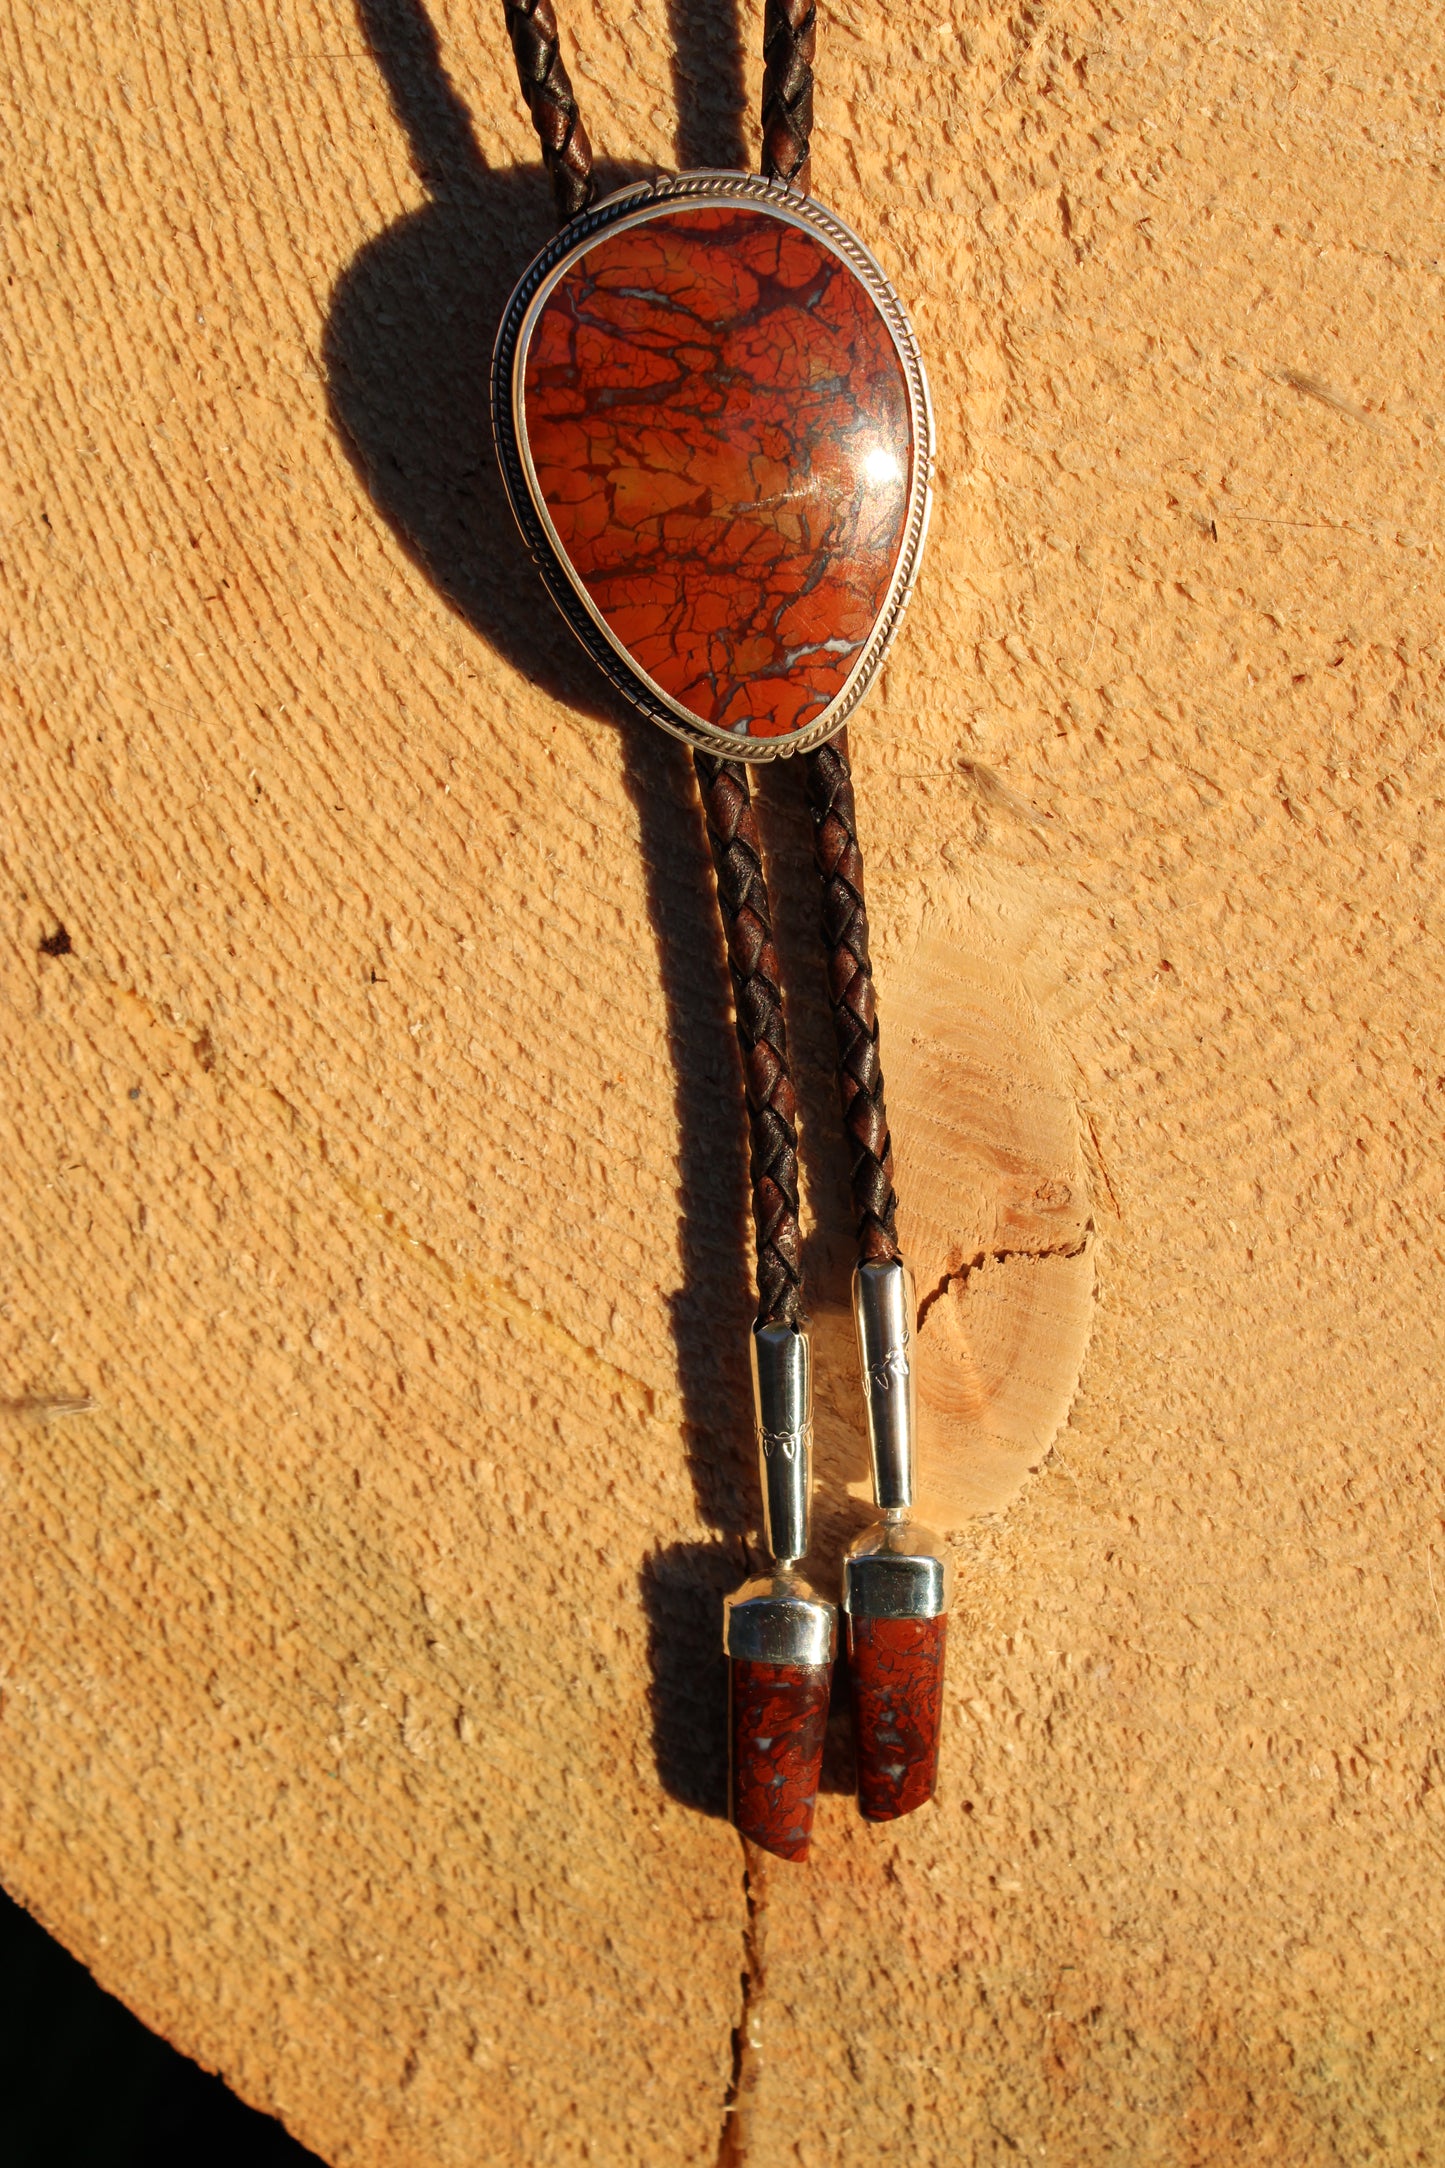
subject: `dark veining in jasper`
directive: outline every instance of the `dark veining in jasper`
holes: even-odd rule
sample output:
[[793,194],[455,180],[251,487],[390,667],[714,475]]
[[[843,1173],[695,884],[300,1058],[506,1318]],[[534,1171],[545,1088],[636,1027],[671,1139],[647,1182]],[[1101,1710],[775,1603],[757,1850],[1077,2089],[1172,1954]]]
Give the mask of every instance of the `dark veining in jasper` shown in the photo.
[[932,1798],[936,1785],[947,1617],[927,1619],[852,1617],[847,1624],[853,1696],[859,1803],[863,1815],[874,1820],[891,1820],[915,1810]]
[[885,604],[903,537],[913,452],[905,373],[886,325],[866,287],[820,240],[760,208],[683,207],[638,226],[607,233],[565,273],[542,308],[525,361],[524,422],[540,490],[565,555],[612,634],[649,678],[703,722],[764,737],[804,729],[843,688]]
[[785,1859],[798,1862],[806,1860],[821,1770],[831,1682],[831,1666],[787,1666],[731,1659],[730,1676],[733,1818],[740,1831],[760,1846]]

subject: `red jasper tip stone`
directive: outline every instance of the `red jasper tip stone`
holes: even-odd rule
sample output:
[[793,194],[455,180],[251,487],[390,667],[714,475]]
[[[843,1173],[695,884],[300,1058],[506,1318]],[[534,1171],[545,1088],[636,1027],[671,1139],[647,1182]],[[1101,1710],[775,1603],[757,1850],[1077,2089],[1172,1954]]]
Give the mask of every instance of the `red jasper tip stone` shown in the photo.
[[830,1693],[831,1666],[789,1666],[730,1659],[730,1700],[733,1818],[741,1833],[780,1858],[802,1863],[807,1857],[822,1762]]
[[853,1698],[859,1805],[865,1818],[888,1821],[914,1811],[932,1798],[936,1785],[947,1620],[943,1614],[930,1619],[849,1617],[848,1638]]
[[691,715],[724,730],[771,738],[804,730],[844,688],[886,604],[904,535],[914,452],[907,382],[896,345],[872,295],[838,254],[785,218],[748,205],[683,206],[602,236],[566,269],[542,306],[525,357],[523,411],[536,484],[564,556],[605,626],[636,668]]

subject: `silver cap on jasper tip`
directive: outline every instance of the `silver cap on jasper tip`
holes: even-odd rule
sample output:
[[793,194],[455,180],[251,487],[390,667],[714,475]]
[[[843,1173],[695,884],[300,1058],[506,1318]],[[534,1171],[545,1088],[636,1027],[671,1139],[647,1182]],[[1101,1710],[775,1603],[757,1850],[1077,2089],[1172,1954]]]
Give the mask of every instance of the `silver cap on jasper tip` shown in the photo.
[[785,1568],[754,1578],[724,1601],[724,1649],[731,1658],[794,1667],[831,1664],[836,1650],[836,1607],[818,1595],[803,1577]]
[[935,1533],[910,1520],[898,1519],[876,1524],[855,1540],[844,1561],[843,1609],[851,1618],[934,1618],[948,1610],[949,1574],[943,1546]]

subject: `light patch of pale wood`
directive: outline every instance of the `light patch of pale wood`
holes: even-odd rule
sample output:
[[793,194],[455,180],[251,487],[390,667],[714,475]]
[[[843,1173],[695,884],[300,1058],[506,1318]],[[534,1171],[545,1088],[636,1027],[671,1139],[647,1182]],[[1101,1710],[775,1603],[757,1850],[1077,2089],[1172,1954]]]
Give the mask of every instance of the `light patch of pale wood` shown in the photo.
[[[917,1511],[941,1533],[954,1533],[974,1514],[1002,1510],[1044,1458],[1065,1418],[1078,1381],[1092,1320],[1095,1228],[1076,1108],[1056,1050],[1012,960],[969,951],[967,930],[943,934],[928,926],[886,975],[886,1078],[901,1207],[900,1236],[915,1279],[923,1322],[915,1347],[920,1432]],[[859,1426],[860,1386],[850,1313],[836,1302],[819,1306],[814,1318],[818,1376],[817,1457],[824,1523],[832,1531],[830,1491],[840,1488],[865,1508],[872,1497]]]
[[1047,1452],[1066,1416],[1077,1384],[1092,1321],[1094,1224],[1076,1109],[1061,1062],[1015,971],[988,965],[948,941],[924,939],[910,955],[890,1017],[891,1089],[897,1113],[899,1185],[906,1204],[902,1232],[915,1267],[924,1319],[917,1350],[920,1412],[920,1512],[946,1532],[978,1512],[1002,1510]]

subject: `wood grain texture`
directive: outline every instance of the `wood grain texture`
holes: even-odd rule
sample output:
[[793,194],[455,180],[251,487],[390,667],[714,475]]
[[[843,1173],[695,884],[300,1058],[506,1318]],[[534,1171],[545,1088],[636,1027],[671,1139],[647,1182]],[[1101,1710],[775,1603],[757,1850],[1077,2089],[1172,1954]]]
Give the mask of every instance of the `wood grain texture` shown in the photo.
[[[1081,1393],[1045,1465],[1013,1361],[990,1355],[971,1425],[938,1803],[893,1829],[862,1826],[835,1755],[805,1871],[748,1864],[726,1823],[721,1591],[741,1579],[748,1535],[746,1171],[726,985],[686,754],[619,721],[516,557],[485,431],[484,370],[496,312],[550,218],[498,21],[459,5],[83,1],[66,15],[6,0],[3,799],[0,1877],[134,2009],[338,2164],[944,2161],[1429,2161],[1440,2152],[1440,1696],[1445,1560],[1436,1345],[1441,1192],[1440,25],[1409,8],[949,2],[924,22],[841,0],[820,33],[814,186],[869,238],[910,304],[930,361],[942,449],[931,555],[905,634],[854,738],[892,1113],[905,1179],[927,1105],[931,957],[953,957],[963,1007],[1007,1019],[1087,1175],[1096,1322]],[[609,174],[756,155],[759,16],[582,0],[562,29],[569,69]],[[801,779],[785,769],[761,791],[803,1096],[808,1268],[820,1319],[843,1308],[848,1224]],[[1046,1269],[949,1250],[1009,1200],[970,1193],[961,1229],[915,1184],[906,1241],[933,1215],[949,1285],[926,1326],[996,1351],[1055,1297],[976,1323],[993,1278]],[[963,1156],[995,1184],[1038,1158],[985,1124]],[[862,1516],[835,1459],[819,1523],[829,1544]]]

